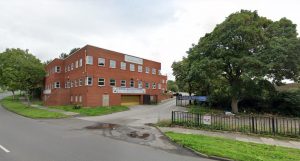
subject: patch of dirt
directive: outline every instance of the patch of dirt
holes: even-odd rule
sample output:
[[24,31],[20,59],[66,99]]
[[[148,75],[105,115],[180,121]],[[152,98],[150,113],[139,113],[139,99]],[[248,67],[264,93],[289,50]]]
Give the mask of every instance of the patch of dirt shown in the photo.
[[140,134],[136,131],[133,131],[129,133],[126,135],[132,138],[146,139],[151,135],[148,133],[144,133]]

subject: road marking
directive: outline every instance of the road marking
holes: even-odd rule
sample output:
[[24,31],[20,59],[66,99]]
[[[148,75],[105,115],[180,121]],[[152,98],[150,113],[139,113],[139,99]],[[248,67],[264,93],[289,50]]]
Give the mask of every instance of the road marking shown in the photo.
[[11,152],[10,151],[1,145],[0,144],[0,148],[7,153]]

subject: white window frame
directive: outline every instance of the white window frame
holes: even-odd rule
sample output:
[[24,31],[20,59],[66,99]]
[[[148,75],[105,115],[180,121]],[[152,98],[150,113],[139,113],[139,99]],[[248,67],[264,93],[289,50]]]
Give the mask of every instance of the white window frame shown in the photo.
[[71,70],[75,69],[74,68],[74,63],[71,63]]
[[120,83],[120,87],[126,87],[126,80],[121,80]]
[[75,98],[75,102],[79,101],[78,100],[78,96],[76,94]]
[[[93,84],[93,77],[89,76],[87,76],[86,79],[86,85],[88,86],[92,86]],[[91,83],[89,85],[89,79],[91,79]]]
[[154,68],[152,68],[152,74],[155,75],[156,73],[156,69]]
[[120,62],[120,69],[122,70],[126,70],[126,63],[124,62]]
[[161,85],[162,84],[158,83],[158,89],[161,89]]
[[112,68],[116,68],[116,61],[114,60],[110,60],[110,62],[109,67]]
[[152,83],[152,89],[156,89],[156,83]]
[[78,84],[77,80],[74,80],[74,86],[77,87],[78,85]]
[[134,88],[135,87],[135,83],[133,79],[131,79],[130,82],[130,88]]
[[82,86],[83,84],[83,79],[80,78],[79,81],[79,86]]
[[74,86],[74,82],[72,80],[71,82],[71,88],[75,87]]
[[55,84],[54,88],[60,88],[60,82],[55,82]]
[[86,64],[89,65],[93,65],[93,56],[86,56]]
[[[98,86],[103,87],[101,86],[105,86],[105,78],[98,78],[98,85]],[[99,83],[102,82],[103,82],[103,85],[100,85]],[[101,81],[99,80],[102,79]],[[102,81],[102,80],[103,80],[104,81]]]
[[143,70],[143,66],[139,65],[138,66],[138,72],[142,72]]
[[68,65],[68,71],[70,71],[70,65]]
[[135,71],[135,65],[134,64],[130,64],[130,71],[133,71],[131,72]]
[[100,58],[102,57],[98,58],[98,66],[104,67],[105,65],[105,58]]
[[79,63],[78,60],[75,62],[75,68],[78,68]]
[[55,66],[55,73],[60,73],[61,71],[61,67],[59,66]]
[[82,57],[79,61],[79,67],[82,67],[83,62],[82,61]]
[[79,102],[82,102],[82,97],[83,96],[79,95]]
[[138,81],[138,88],[143,88],[143,82],[142,81]]
[[145,68],[145,73],[149,74],[150,70],[150,68],[148,67]]
[[[110,78],[110,80],[109,85],[114,87],[115,85],[116,87],[116,80],[114,78]],[[114,81],[114,85],[112,85],[112,81]]]

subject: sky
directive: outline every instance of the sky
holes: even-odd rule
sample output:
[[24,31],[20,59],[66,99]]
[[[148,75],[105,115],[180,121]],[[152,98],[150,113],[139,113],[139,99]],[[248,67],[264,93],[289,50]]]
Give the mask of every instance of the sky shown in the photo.
[[169,79],[174,79],[171,66],[173,62],[181,60],[193,43],[196,44],[201,37],[210,32],[230,14],[244,9],[251,10],[257,10],[259,15],[270,19],[276,21],[283,17],[290,19],[297,25],[297,30],[300,31],[300,1],[294,0],[201,0],[25,0],[0,0],[0,52],[8,48],[16,48],[29,49],[30,52],[43,61],[56,58],[60,53],[64,52],[68,53],[72,48],[78,47],[80,48],[88,44],[111,50],[152,60],[161,62],[162,66],[162,74],[167,74]]

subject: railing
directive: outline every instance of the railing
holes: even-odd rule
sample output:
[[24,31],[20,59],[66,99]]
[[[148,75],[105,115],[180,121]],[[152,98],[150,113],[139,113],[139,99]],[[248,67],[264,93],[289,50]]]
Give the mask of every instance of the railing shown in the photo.
[[202,115],[195,113],[186,112],[178,111],[172,111],[172,124],[177,125],[196,127],[207,129],[227,131],[232,131],[248,133],[264,134],[279,135],[295,137],[300,137],[300,118],[275,117],[255,116],[249,115],[245,116],[241,116],[231,115],[232,116],[224,115],[208,114]]

